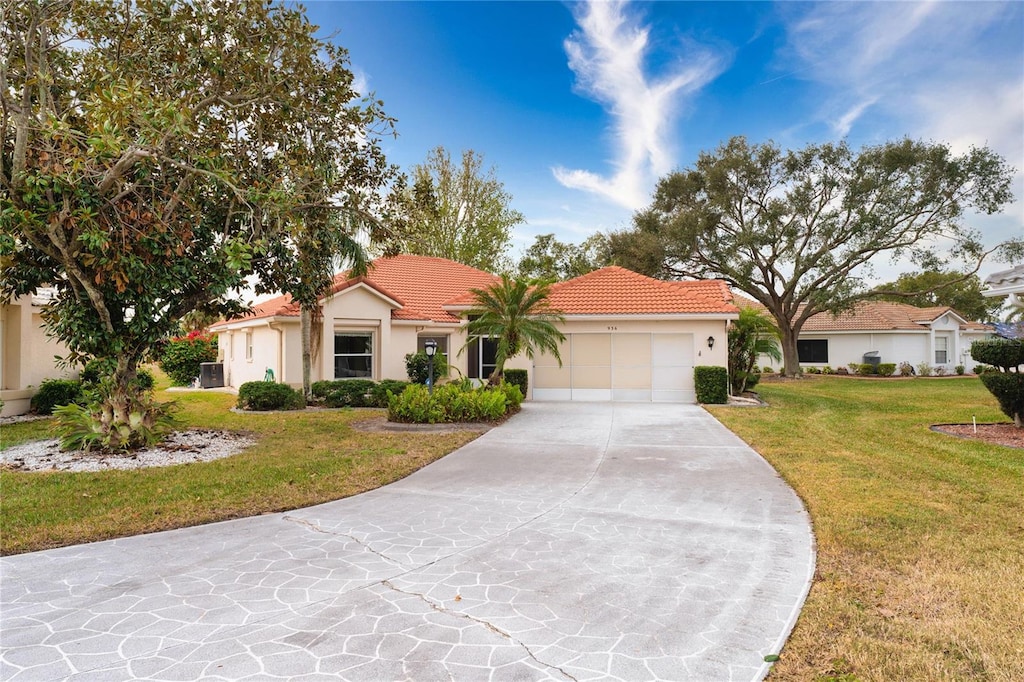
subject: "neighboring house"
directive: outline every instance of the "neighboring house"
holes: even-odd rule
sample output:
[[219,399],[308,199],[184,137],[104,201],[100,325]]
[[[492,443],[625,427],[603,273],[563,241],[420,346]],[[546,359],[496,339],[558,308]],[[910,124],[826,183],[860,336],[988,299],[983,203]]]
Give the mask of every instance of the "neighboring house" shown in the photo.
[[986,287],[981,293],[986,297],[1007,297],[1009,305],[1018,309],[1024,308],[1024,265],[1019,265],[1008,270],[997,272],[989,276],[984,282]]
[[[966,320],[950,307],[919,308],[905,304],[879,301],[864,301],[855,305],[853,310],[837,315],[822,312],[809,318],[802,328],[797,344],[801,366],[838,368],[854,363],[863,363],[867,354],[878,354],[881,363],[911,363],[915,368],[923,363],[952,373],[957,365],[963,365],[969,373],[976,364],[970,356],[970,346],[974,341],[988,338],[993,331],[989,326]],[[742,305],[760,306],[752,301],[738,298]],[[760,358],[763,364],[779,367],[768,358]]]
[[59,370],[54,357],[67,355],[67,347],[46,335],[41,315],[42,308],[52,299],[53,289],[41,289],[31,296],[22,296],[0,306],[0,398],[3,402],[2,416],[13,416],[27,413],[30,409],[31,399],[42,381],[49,378],[74,376],[74,372]]
[[[667,400],[693,402],[693,364],[726,365],[726,327],[738,315],[724,282],[661,282],[612,266],[552,287],[551,304],[567,316],[561,331],[568,337],[560,350],[563,366],[543,355],[535,363],[520,355],[505,366],[528,370],[533,399],[600,400]],[[472,305],[471,288],[483,289],[499,279],[494,275],[445,259],[407,255],[378,259],[365,277],[350,278],[343,272],[322,300],[321,350],[313,368],[313,380],[355,378],[406,380],[405,355],[422,349],[430,338],[447,357],[453,375],[485,380],[494,367],[495,342],[483,337],[466,346],[465,318],[461,317]],[[218,323],[210,329],[218,335],[228,386],[262,379],[269,368],[277,380],[301,386],[301,345],[298,307],[287,295],[262,303],[248,316]]]

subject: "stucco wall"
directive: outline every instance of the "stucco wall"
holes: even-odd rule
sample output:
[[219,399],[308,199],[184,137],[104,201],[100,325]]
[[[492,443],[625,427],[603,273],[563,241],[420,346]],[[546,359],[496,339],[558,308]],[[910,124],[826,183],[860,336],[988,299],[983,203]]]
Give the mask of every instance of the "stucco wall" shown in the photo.
[[2,416],[23,414],[29,411],[31,398],[42,381],[49,378],[72,378],[77,376],[77,371],[57,369],[54,356],[66,356],[67,347],[46,335],[39,307],[32,306],[30,297],[25,296],[14,300],[10,304],[0,306],[0,399],[4,402]]

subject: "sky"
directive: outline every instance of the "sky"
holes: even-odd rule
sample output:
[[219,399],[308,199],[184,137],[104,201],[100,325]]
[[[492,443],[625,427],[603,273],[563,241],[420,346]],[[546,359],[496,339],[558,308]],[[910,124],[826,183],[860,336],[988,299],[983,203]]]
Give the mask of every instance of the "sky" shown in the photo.
[[[629,228],[633,213],[648,204],[659,176],[691,166],[701,151],[711,151],[735,135],[796,150],[808,144],[845,140],[855,148],[908,137],[946,143],[956,152],[987,144],[1017,169],[1013,192],[1019,199],[999,216],[971,216],[969,221],[990,245],[1011,237],[1024,237],[1024,3],[1020,2],[502,2],[319,2],[305,5],[320,34],[347,49],[359,91],[383,101],[386,113],[396,119],[397,137],[383,141],[388,159],[406,170],[425,159],[429,150],[441,144],[455,157],[468,148],[482,154],[527,220],[514,229],[513,260],[542,233],[576,244],[595,232]],[[898,274],[899,266],[878,263],[875,274],[882,280]],[[982,268],[981,276],[1010,266],[991,262]]]

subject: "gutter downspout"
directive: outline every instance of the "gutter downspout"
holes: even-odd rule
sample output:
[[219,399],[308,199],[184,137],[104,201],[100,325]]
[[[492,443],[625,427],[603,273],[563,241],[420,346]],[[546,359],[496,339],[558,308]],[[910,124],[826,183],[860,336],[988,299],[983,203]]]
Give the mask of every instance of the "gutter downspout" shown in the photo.
[[285,383],[283,358],[284,360],[284,345],[285,341],[284,330],[280,327],[275,325],[274,321],[268,321],[267,326],[278,333],[277,356],[277,366],[276,370],[279,383]]

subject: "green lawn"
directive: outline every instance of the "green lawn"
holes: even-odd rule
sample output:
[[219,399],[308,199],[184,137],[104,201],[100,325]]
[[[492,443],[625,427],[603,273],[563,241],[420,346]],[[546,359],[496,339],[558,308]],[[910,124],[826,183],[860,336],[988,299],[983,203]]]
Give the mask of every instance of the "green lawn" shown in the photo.
[[[349,496],[398,480],[477,437],[478,433],[462,432],[445,434],[360,432],[349,426],[355,421],[385,414],[383,410],[353,410],[265,414],[237,414],[230,411],[236,397],[221,393],[157,393],[160,400],[177,400],[187,426],[250,432],[258,436],[258,443],[240,455],[210,462],[138,470],[89,473],[50,472],[34,473],[0,470],[0,550],[4,555],[303,507]],[[4,426],[0,447],[6,448],[23,441],[50,437],[50,420]]]
[[771,407],[760,409],[712,408],[711,412],[767,458],[803,499],[813,519],[818,555],[815,581],[793,634],[773,672],[771,680],[1019,680],[1024,671],[1024,450],[983,444],[929,431],[930,424],[1007,421],[977,378],[893,380],[822,378],[767,384],[757,387]]

